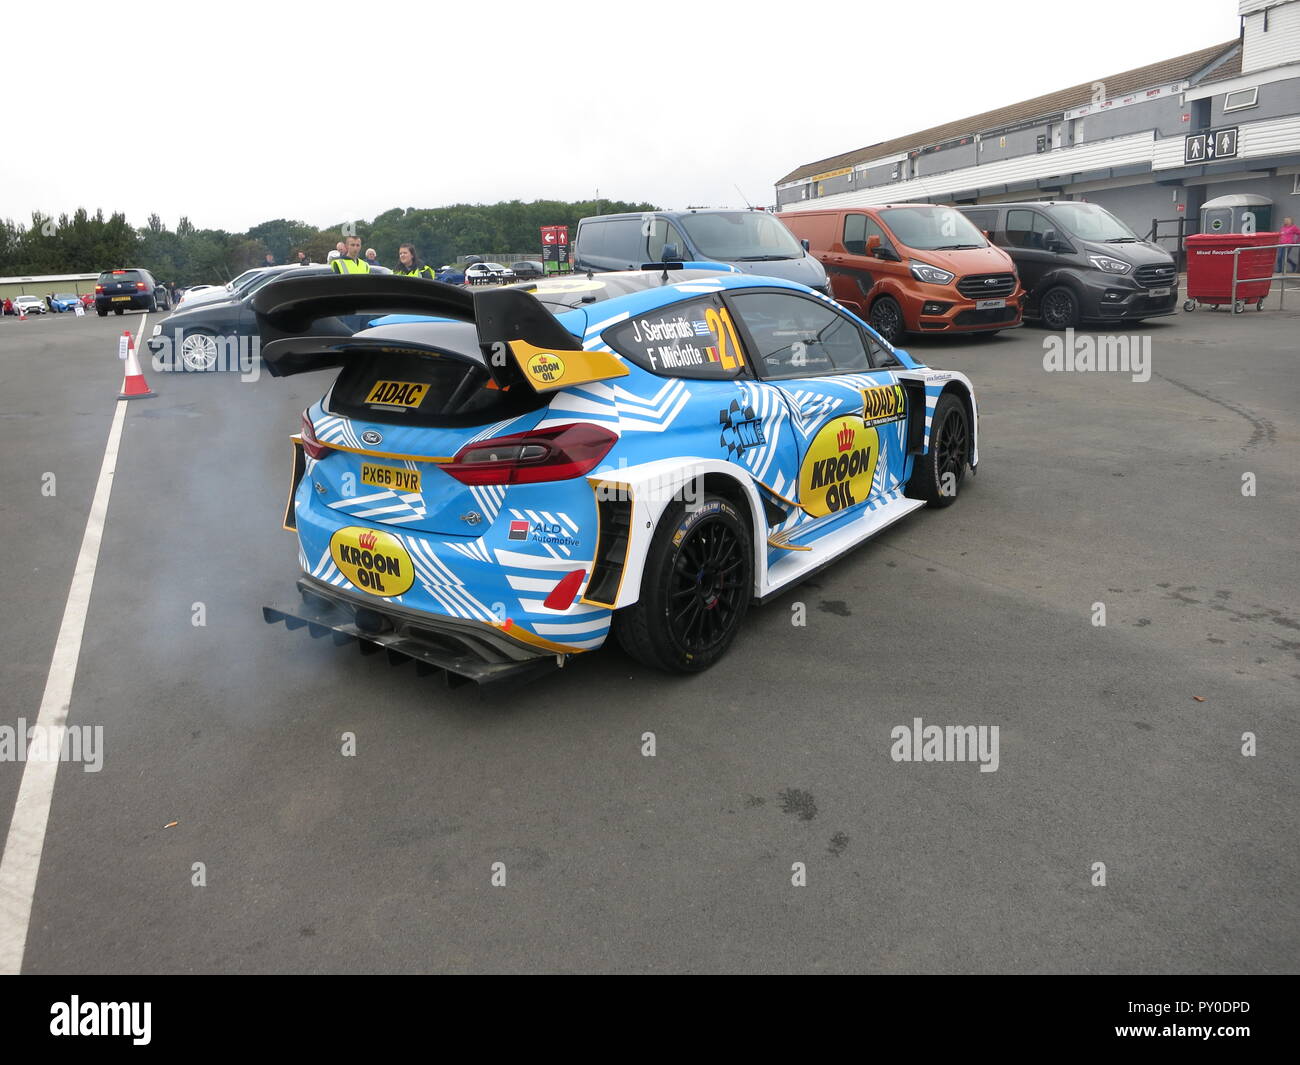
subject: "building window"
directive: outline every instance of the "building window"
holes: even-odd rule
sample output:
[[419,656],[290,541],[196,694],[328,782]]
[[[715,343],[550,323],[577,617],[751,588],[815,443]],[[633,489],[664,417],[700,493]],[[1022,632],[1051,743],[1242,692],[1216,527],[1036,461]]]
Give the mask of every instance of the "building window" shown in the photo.
[[1257,106],[1258,100],[1258,87],[1247,88],[1230,92],[1225,95],[1223,107],[1224,112],[1236,111]]

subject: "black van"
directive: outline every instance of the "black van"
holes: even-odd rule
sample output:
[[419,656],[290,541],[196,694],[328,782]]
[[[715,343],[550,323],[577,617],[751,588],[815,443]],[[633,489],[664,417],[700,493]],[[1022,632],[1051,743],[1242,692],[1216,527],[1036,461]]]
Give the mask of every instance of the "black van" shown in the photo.
[[1086,323],[1127,322],[1176,313],[1178,302],[1178,275],[1174,258],[1162,248],[1139,237],[1120,220],[1096,204],[1079,201],[1050,201],[957,206],[958,210],[1010,254],[1027,295],[1023,316],[1040,321],[1047,328],[1059,330]]
[[579,221],[574,247],[574,271],[609,272],[640,268],[643,264],[667,261],[704,261],[731,265],[741,272],[774,277],[800,283],[829,295],[827,276],[823,266],[774,214],[762,210],[692,209],[586,217]]

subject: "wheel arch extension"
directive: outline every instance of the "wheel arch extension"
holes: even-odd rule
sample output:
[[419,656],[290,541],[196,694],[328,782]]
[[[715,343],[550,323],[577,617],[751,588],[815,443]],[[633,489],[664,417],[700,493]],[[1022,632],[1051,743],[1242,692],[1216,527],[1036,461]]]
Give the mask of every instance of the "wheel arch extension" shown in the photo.
[[593,472],[587,479],[596,495],[600,528],[594,553],[593,572],[584,600],[618,610],[639,600],[645,560],[669,506],[692,481],[702,479],[701,492],[719,495],[735,506],[748,525],[754,557],[754,595],[758,594],[766,575],[766,522],[762,496],[756,484],[734,470],[729,463],[715,459],[676,459],[655,461],[602,474]]

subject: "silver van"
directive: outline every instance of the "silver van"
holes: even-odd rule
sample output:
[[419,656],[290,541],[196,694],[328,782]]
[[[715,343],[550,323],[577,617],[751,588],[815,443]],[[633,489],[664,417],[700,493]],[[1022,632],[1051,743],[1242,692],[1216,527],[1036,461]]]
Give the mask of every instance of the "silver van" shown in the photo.
[[603,272],[637,269],[648,263],[681,261],[729,264],[742,272],[797,282],[829,295],[825,268],[774,214],[759,210],[694,209],[594,216],[579,220],[574,249],[574,270]]

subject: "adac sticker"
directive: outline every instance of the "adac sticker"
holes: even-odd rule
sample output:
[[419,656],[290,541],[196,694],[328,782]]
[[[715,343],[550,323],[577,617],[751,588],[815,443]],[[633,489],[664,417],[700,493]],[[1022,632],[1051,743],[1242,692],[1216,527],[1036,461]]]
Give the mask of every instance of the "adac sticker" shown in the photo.
[[905,394],[901,385],[890,385],[867,388],[863,392],[865,423],[869,426],[877,426],[902,420],[905,415]]
[[866,425],[859,415],[835,417],[818,431],[807,451],[799,475],[799,500],[809,513],[818,517],[842,510],[865,501],[869,496],[879,455],[879,438],[876,429]]
[[414,571],[410,556],[397,538],[385,532],[359,527],[345,527],[334,532],[330,540],[331,557],[340,570],[354,586],[370,594],[383,597],[394,597],[405,593],[413,585]]
[[545,352],[536,354],[529,358],[527,364],[527,370],[533,380],[545,384],[556,383],[564,374],[564,362],[554,354]]

